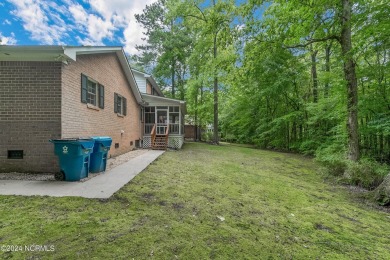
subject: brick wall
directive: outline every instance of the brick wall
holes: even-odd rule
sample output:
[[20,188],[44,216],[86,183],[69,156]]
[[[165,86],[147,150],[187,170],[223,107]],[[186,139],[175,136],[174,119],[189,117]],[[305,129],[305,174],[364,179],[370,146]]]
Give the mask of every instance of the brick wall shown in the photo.
[[[49,139],[59,138],[61,131],[61,62],[12,62],[0,61],[0,172],[20,171],[25,172],[52,172],[57,170],[58,166],[57,159],[54,154],[53,144],[49,143]],[[24,159],[7,159],[8,150],[24,150]]]
[[[131,150],[135,147],[135,140],[141,139],[140,108],[135,99],[120,64],[116,54],[97,54],[95,55],[77,55],[77,61],[64,66],[62,77],[63,86],[62,105],[62,137],[67,138],[85,136],[109,136],[113,138],[113,142],[109,156],[116,156]],[[92,109],[86,104],[81,102],[81,73],[82,73],[103,85],[105,89],[105,105],[104,109]],[[114,91],[127,99],[127,115],[123,117],[119,117],[114,111]],[[119,148],[115,148],[115,143],[119,143]],[[123,134],[120,133],[123,129]]]

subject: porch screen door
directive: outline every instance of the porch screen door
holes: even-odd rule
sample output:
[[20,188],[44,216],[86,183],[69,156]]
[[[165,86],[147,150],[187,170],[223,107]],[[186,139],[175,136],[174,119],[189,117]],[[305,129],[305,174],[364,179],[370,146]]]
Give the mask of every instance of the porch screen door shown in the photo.
[[157,123],[157,127],[156,132],[158,135],[162,135],[165,134],[166,130],[168,126],[168,110],[157,110],[157,119],[156,117]]

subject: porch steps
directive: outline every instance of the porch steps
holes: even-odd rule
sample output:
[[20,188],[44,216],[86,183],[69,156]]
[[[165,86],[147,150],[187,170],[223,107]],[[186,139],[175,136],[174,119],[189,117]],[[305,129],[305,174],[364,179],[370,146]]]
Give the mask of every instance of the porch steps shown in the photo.
[[156,135],[155,139],[152,145],[152,149],[155,150],[167,150],[167,139],[165,135]]

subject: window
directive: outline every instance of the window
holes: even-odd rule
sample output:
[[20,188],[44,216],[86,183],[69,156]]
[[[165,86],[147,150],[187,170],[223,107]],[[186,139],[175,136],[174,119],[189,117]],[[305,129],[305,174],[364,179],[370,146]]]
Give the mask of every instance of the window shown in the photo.
[[145,107],[145,114],[144,112],[145,118],[144,133],[146,134],[150,134],[155,123],[155,107]]
[[96,99],[97,89],[97,83],[93,82],[88,80],[87,98],[87,103],[92,104],[92,105],[96,106],[96,102],[97,98]]
[[81,102],[84,103],[93,105],[103,109],[104,107],[104,86],[83,74],[81,74]]
[[127,99],[120,95],[116,93],[114,93],[114,112],[120,115],[126,116],[127,114]]
[[169,132],[173,134],[179,134],[180,121],[179,116],[179,107],[175,107],[171,106],[169,108]]
[[169,112],[179,112],[179,107],[177,106],[170,106],[169,108]]

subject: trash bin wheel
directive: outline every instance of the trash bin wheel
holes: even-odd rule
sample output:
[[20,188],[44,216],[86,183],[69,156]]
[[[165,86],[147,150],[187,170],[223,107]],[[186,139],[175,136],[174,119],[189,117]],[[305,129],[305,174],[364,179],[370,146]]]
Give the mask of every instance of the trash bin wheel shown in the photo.
[[62,171],[55,173],[54,178],[55,176],[55,180],[60,181],[66,180],[65,179],[65,175],[63,171]]

